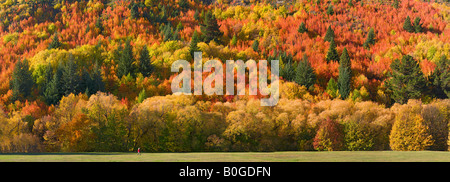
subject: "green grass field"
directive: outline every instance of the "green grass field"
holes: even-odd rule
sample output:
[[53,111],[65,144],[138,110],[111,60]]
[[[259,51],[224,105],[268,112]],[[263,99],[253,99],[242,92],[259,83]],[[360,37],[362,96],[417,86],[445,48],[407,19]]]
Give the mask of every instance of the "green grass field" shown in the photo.
[[393,151],[335,151],[333,152],[231,152],[209,153],[143,153],[139,156],[135,153],[51,153],[29,154],[0,154],[0,162],[450,162],[450,152],[432,151],[405,152]]

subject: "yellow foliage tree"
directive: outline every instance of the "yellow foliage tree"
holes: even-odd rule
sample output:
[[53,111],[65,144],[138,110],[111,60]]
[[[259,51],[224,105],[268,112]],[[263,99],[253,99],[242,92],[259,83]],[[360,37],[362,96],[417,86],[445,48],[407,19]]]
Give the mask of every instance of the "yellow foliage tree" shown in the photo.
[[428,128],[425,124],[423,119],[420,115],[411,113],[401,113],[396,117],[390,136],[390,146],[392,150],[403,151],[418,151],[426,149],[426,147],[431,146],[433,142],[432,136],[428,132]]

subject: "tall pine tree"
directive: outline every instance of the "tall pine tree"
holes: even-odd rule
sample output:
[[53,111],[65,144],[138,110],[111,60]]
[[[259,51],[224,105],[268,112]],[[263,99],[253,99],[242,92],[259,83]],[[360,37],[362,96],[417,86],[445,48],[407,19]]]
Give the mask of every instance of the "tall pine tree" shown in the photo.
[[295,77],[295,70],[296,68],[295,63],[293,63],[292,59],[288,59],[286,64],[280,65],[282,66],[279,73],[281,77],[285,80],[289,81],[293,81]]
[[76,94],[80,92],[79,88],[80,82],[80,77],[77,70],[77,64],[75,64],[73,55],[69,54],[69,58],[64,67],[62,71],[62,88],[65,96],[70,95],[68,94],[72,93]]
[[337,61],[339,60],[339,56],[336,49],[336,45],[334,41],[334,40],[333,38],[330,42],[329,48],[327,53],[326,58],[327,62],[333,61]]
[[352,76],[351,67],[351,62],[346,48],[344,48],[343,52],[340,58],[340,64],[338,69],[339,71],[338,83],[339,93],[342,99],[347,99],[350,93],[351,87],[351,74]]
[[420,99],[426,85],[425,79],[422,71],[417,61],[412,57],[408,55],[404,55],[401,60],[396,59],[391,65],[391,69],[390,78],[386,82],[387,90],[391,93],[391,97],[396,103],[405,104],[410,99]]
[[141,51],[139,59],[139,70],[142,74],[144,77],[148,77],[152,74],[153,70],[153,67],[151,63],[147,46],[143,46],[143,48]]
[[199,40],[199,35],[198,37],[197,31],[194,31],[193,35],[191,39],[189,50],[191,56],[194,60],[194,52],[199,52],[200,50],[200,49],[197,44],[198,44]]
[[308,58],[305,53],[303,57],[303,58],[297,65],[295,72],[295,77],[294,79],[297,84],[302,85],[309,89],[314,85],[316,81],[316,77],[315,72],[308,60]]
[[450,98],[450,59],[447,59],[445,55],[442,55],[440,59],[437,63],[436,66],[432,75],[433,87],[434,85],[433,93],[437,96],[435,97],[443,99],[447,98]]
[[90,75],[90,81],[91,81],[88,87],[90,94],[94,94],[98,92],[99,91],[104,92],[105,90],[105,86],[102,78],[101,69],[97,62],[96,62]]
[[334,32],[331,27],[331,25],[330,25],[327,30],[326,33],[325,37],[324,38],[325,41],[331,42],[331,40],[333,40],[335,36],[334,33]]
[[132,19],[136,19],[139,18],[140,14],[139,12],[139,8],[138,4],[133,1],[131,1],[130,8],[131,6],[130,11],[131,9],[130,14],[130,15]]
[[60,44],[59,38],[57,34],[58,33],[55,33],[52,39],[52,42],[49,44],[48,49],[56,49],[61,47],[61,42]]
[[258,39],[256,39],[253,41],[252,48],[255,52],[257,52],[259,51],[259,43]]
[[372,29],[371,27],[367,36],[367,38],[363,45],[364,48],[368,49],[371,46],[369,45],[374,45],[375,43],[375,35],[373,27]]
[[44,92],[44,98],[47,104],[50,105],[55,105],[57,104],[64,93],[62,87],[62,79],[61,81],[63,71],[63,67],[61,63],[60,63],[56,70],[55,74],[53,74],[52,80],[49,82]]
[[219,24],[218,26],[217,20],[215,16],[212,12],[213,11],[209,11],[205,14],[203,22],[201,25],[201,31],[203,35],[203,38],[204,42],[208,43],[212,40],[216,41],[214,42],[219,42],[219,38],[224,34],[219,30]]
[[333,6],[330,4],[328,7],[327,11],[327,15],[333,15],[334,13]]
[[129,74],[133,76],[134,76],[134,70],[133,66],[134,58],[132,50],[132,48],[129,38],[126,42],[125,46],[122,51],[121,51],[119,60],[118,61],[117,76],[120,80],[122,77],[122,76],[126,76]]
[[300,33],[304,33],[308,31],[304,22],[301,22],[300,26],[299,24],[298,32]]
[[16,63],[12,74],[12,78],[10,82],[10,88],[12,91],[12,98],[11,98],[13,101],[18,100],[22,100],[31,95],[31,91],[34,85],[34,82],[30,71],[29,70],[29,64],[28,62],[25,58],[23,61],[19,60]]
[[419,33],[423,31],[422,25],[424,24],[419,22],[421,21],[420,17],[416,17],[414,21],[414,29],[415,33]]
[[408,15],[404,22],[403,27],[403,29],[411,33],[413,33],[415,30],[413,26],[411,25],[411,21],[409,16]]

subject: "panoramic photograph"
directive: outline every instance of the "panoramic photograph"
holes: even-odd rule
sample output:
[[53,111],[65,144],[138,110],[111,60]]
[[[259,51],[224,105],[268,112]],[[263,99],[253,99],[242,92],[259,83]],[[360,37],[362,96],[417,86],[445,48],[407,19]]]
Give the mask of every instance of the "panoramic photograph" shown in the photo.
[[265,162],[450,162],[449,144],[450,106],[450,0],[95,0],[0,0],[0,161],[1,165],[25,162],[261,162],[244,167],[240,164],[216,167],[210,170],[200,164],[186,165],[176,164],[173,174],[179,176],[201,176],[208,180],[213,176],[272,176],[282,169]]

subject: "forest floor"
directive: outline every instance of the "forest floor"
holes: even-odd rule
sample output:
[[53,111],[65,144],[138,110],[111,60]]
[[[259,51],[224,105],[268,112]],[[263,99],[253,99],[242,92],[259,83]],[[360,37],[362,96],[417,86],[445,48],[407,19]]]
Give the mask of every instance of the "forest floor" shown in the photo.
[[450,152],[446,151],[410,151],[406,152],[394,151],[344,151],[322,152],[289,151],[291,152],[216,152],[194,153],[141,153],[141,156],[136,153],[95,152],[91,153],[46,153],[24,154],[0,154],[0,162],[450,162]]

